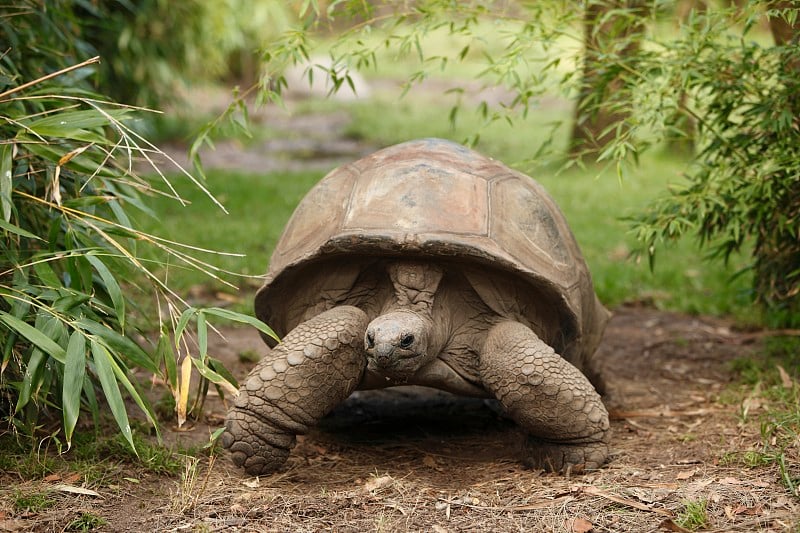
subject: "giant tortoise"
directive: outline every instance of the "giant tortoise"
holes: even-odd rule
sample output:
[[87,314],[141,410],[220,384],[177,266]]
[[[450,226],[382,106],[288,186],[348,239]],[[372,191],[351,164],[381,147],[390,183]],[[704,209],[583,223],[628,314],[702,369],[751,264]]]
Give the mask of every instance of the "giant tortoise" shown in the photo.
[[422,139],[386,148],[332,171],[310,191],[295,210],[271,258],[266,281],[255,297],[256,316],[272,327],[283,340],[250,372],[227,416],[222,441],[237,465],[254,475],[272,472],[285,462],[298,434],[302,434],[356,390],[418,384],[472,397],[496,398],[509,416],[526,432],[523,460],[535,467],[558,471],[598,468],[608,456],[609,420],[599,394],[600,378],[594,354],[609,315],[596,297],[587,267],[564,217],[548,194],[531,178],[457,144],[439,139]]

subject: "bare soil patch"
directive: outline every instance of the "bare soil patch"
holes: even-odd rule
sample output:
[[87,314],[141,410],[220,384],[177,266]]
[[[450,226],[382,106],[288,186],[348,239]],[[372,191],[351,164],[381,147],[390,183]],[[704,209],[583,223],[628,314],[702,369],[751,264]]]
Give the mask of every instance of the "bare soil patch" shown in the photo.
[[[423,390],[397,389],[355,394],[298,444],[284,469],[269,477],[249,478],[231,464],[225,453],[202,458],[181,477],[141,475],[135,482],[123,479],[87,485],[100,496],[56,492],[57,505],[39,513],[17,514],[8,505],[15,477],[6,472],[0,514],[0,530],[61,531],[84,512],[107,520],[101,531],[581,531],[682,531],[678,525],[688,501],[705,505],[707,524],[699,529],[717,531],[796,531],[800,520],[800,502],[781,485],[776,465],[749,467],[725,457],[760,447],[758,404],[743,418],[740,402],[727,403],[733,377],[730,362],[736,358],[758,356],[760,345],[722,320],[661,312],[645,308],[618,308],[601,347],[611,394],[608,403],[613,419],[613,458],[602,470],[564,477],[526,469],[517,460],[521,434],[487,402]],[[243,329],[224,330],[226,339],[214,339],[209,349],[244,377],[251,365],[240,362],[240,354],[268,350],[255,332]],[[169,440],[205,443],[211,431],[221,425],[226,410],[217,397],[210,398],[205,418],[186,431],[167,430]],[[26,488],[54,486],[54,481],[26,481]]]

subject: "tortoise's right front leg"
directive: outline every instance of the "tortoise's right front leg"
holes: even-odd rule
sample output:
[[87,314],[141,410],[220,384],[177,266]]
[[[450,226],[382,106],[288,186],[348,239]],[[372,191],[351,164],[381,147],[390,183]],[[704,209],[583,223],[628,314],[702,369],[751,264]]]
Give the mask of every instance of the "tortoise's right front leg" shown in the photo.
[[365,313],[356,307],[341,306],[322,313],[297,326],[251,371],[226,419],[226,430],[222,436],[222,444],[231,451],[234,463],[244,468],[248,474],[257,475],[272,472],[283,464],[295,442],[295,435],[304,433],[353,392],[358,385],[366,365],[363,340],[368,321]]

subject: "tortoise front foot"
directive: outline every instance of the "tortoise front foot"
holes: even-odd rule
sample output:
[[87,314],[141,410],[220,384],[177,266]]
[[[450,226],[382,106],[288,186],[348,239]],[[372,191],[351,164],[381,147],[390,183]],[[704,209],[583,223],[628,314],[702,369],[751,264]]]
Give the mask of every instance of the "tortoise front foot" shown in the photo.
[[262,475],[275,471],[284,464],[296,442],[295,433],[276,426],[254,414],[245,407],[236,406],[227,415],[225,425],[226,429],[221,438],[224,447],[230,449],[232,461],[251,475]]
[[528,437],[525,442],[523,459],[525,464],[532,468],[561,473],[580,473],[586,470],[593,470],[601,467],[605,462],[609,453],[608,442],[568,443],[560,443],[547,441],[534,437]]
[[491,327],[481,355],[481,375],[484,386],[497,397],[507,412],[529,435],[525,448],[525,462],[531,466],[557,472],[564,472],[594,469],[602,465],[608,457],[609,425],[608,415],[599,395],[586,377],[576,368],[564,359],[527,327],[517,322],[504,322]]
[[366,364],[362,338],[367,325],[367,316],[360,309],[349,306],[341,306],[322,313],[297,326],[251,371],[226,419],[226,430],[222,436],[222,445],[230,450],[234,463],[252,475],[268,474],[279,468],[286,460],[298,434],[304,434],[331,410],[349,396],[358,385]]

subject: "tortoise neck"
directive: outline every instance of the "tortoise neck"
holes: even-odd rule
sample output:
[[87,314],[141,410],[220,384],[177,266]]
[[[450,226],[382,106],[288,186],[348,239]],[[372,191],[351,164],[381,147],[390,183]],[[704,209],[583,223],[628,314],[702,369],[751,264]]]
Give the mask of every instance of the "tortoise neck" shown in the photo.
[[434,264],[408,261],[399,261],[388,264],[387,270],[393,287],[394,299],[390,308],[394,310],[406,310],[414,312],[428,319],[432,318],[434,298],[443,274],[442,268]]

